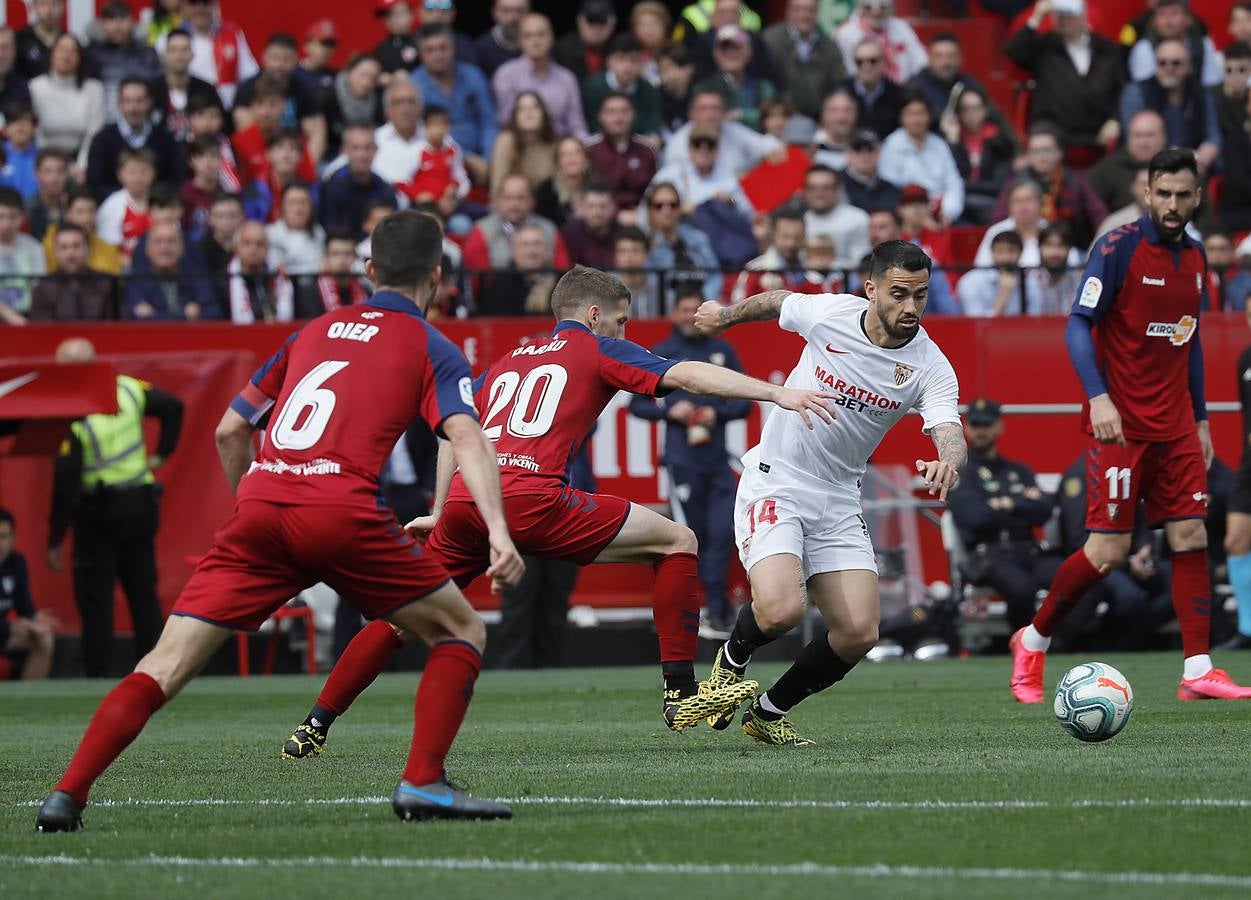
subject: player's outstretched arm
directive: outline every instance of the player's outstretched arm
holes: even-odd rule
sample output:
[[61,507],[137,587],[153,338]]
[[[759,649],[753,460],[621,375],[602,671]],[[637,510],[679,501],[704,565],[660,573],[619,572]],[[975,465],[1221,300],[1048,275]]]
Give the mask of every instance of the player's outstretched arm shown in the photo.
[[252,438],[254,427],[246,419],[232,408],[227,408],[215,431],[215,440],[222,466],[232,493],[236,491],[239,483],[253,461]]
[[940,500],[945,501],[949,491],[957,485],[959,480],[959,473],[967,462],[967,448],[962,427],[958,423],[946,422],[935,426],[930,434],[938,453],[938,459],[930,461],[916,460],[915,465],[931,495],[937,494]]
[[809,414],[814,413],[828,423],[834,420],[833,411],[825,404],[824,399],[836,399],[837,395],[825,391],[792,389],[762,381],[724,367],[696,361],[682,361],[672,366],[660,380],[664,388],[683,390],[695,394],[714,397],[769,401],[783,408],[799,412],[805,423],[810,429],[814,427]]
[[456,413],[443,420],[442,429],[448,440],[463,478],[488,529],[491,563],[486,573],[492,580],[493,588],[516,585],[524,572],[524,564],[510,537],[504,514],[495,446],[483,433],[477,420],[468,414]]
[[746,322],[775,320],[780,317],[783,300],[792,292],[784,290],[773,290],[754,295],[733,306],[725,306],[715,301],[707,301],[701,305],[696,314],[695,325],[700,332],[707,335],[716,334],[734,325]]

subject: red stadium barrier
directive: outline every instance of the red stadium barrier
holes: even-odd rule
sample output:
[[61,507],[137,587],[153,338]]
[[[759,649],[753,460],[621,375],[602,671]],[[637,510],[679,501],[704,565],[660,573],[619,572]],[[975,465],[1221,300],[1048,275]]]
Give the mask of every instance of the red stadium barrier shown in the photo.
[[[178,394],[187,405],[182,443],[158,476],[166,488],[158,546],[161,601],[168,609],[191,570],[185,558],[202,553],[233,505],[215,453],[213,430],[224,408],[261,359],[274,351],[292,326],[93,324],[72,328],[36,325],[23,330],[20,345],[5,348],[11,360],[49,357],[62,338],[74,333],[91,337],[101,355],[124,371]],[[961,382],[964,403],[983,394],[1033,411],[1009,414],[1001,450],[1007,456],[1028,462],[1039,472],[1062,472],[1083,446],[1075,412],[1056,413],[1048,405],[1073,404],[1081,395],[1063,346],[1063,319],[935,319],[926,327],[952,361]],[[50,459],[0,458],[0,504],[13,509],[19,522],[18,544],[29,556],[37,603],[51,608],[71,632],[78,629],[68,574],[53,574],[42,562],[51,484]],[[591,448],[600,489],[644,503],[663,503],[660,475],[656,465],[656,426],[630,417],[620,401],[607,409]],[[442,321],[439,326],[466,354],[476,372],[504,352],[550,330],[548,323],[537,319]],[[1204,348],[1208,366],[1209,401],[1236,401],[1235,360],[1248,341],[1245,322],[1240,314],[1213,314],[1204,317]],[[801,340],[770,325],[751,325],[728,332],[749,374],[776,382],[784,378],[797,358]],[[603,606],[645,605],[652,575],[645,567],[603,566],[588,568],[579,581],[577,601]],[[879,464],[906,464],[933,453],[931,442],[919,432],[919,419],[909,418],[887,436],[873,459]],[[1227,462],[1236,463],[1241,440],[1238,415],[1219,411],[1212,416],[1217,451]],[[936,533],[921,532],[927,578],[945,577],[945,563]],[[646,346],[652,346],[670,332],[666,321],[650,320],[630,324],[629,337]],[[742,446],[758,437],[760,418],[756,410],[734,438]],[[480,606],[491,609],[497,602],[483,590],[471,594]],[[129,627],[123,604],[119,604],[119,626]]]

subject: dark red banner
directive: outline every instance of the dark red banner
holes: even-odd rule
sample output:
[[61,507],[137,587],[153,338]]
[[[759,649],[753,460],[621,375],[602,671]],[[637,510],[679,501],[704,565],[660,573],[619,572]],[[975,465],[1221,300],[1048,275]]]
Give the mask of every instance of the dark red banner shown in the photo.
[[[189,561],[205,551],[233,504],[217,459],[212,431],[228,403],[259,362],[275,350],[291,331],[291,326],[96,324],[73,327],[33,326],[21,330],[21,341],[6,342],[1,367],[52,355],[58,342],[71,334],[90,337],[104,361],[178,395],[187,406],[181,446],[157,475],[166,488],[159,542],[160,596],[168,608],[190,571]],[[1063,319],[1021,319],[990,320],[932,319],[926,329],[951,360],[960,379],[962,402],[984,395],[1007,404],[1032,404],[1033,413],[1009,413],[1001,449],[1006,456],[1027,462],[1042,474],[1064,470],[1083,447],[1076,412],[1057,412],[1082,396],[1063,343]],[[0,503],[14,511],[19,523],[18,546],[29,555],[37,602],[54,609],[71,632],[77,628],[68,576],[51,573],[42,561],[52,477],[50,459],[0,458]],[[642,503],[665,502],[656,458],[658,426],[629,416],[624,395],[607,408],[592,444],[592,458],[600,489]],[[536,319],[444,321],[437,324],[479,371],[504,352],[550,331],[549,323]],[[1209,402],[1229,404],[1237,398],[1236,358],[1248,341],[1247,327],[1241,315],[1205,315],[1203,328]],[[768,323],[737,328],[728,333],[750,375],[777,382],[785,378],[800,352],[802,340]],[[589,568],[580,579],[576,601],[602,605],[645,605],[652,575],[645,567]],[[920,433],[920,418],[908,417],[885,439],[873,462],[911,466],[913,459],[933,457],[932,443]],[[1217,453],[1227,462],[1236,465],[1242,439],[1238,414],[1225,411],[1212,414]],[[921,529],[927,578],[946,577],[936,529]],[[631,322],[628,337],[650,347],[670,333],[667,321]],[[746,422],[733,425],[731,445],[745,450],[759,435],[760,411],[756,409]],[[470,592],[481,606],[495,605],[483,592]],[[1185,385],[1177,385],[1178,402],[1187,402]]]

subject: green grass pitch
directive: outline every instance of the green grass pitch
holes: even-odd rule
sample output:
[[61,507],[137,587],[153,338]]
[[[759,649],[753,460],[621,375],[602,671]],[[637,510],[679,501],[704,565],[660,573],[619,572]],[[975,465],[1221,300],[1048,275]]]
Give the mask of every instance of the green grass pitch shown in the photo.
[[[1006,658],[861,665],[843,684],[799,707],[793,719],[819,746],[789,751],[751,743],[740,731],[668,733],[659,716],[658,675],[650,668],[485,673],[448,769],[473,792],[514,800],[512,822],[403,824],[393,816],[388,801],[406,754],[416,673],[384,676],[334,728],[325,756],[295,763],[278,759],[279,746],[313,700],[320,681],[307,677],[205,678],[167,707],[97,785],[82,834],[38,835],[33,831],[34,804],[55,782],[107,683],[67,682],[0,685],[0,897],[412,897],[675,898],[780,897],[1245,897],[1251,893],[1251,704],[1176,701],[1177,654],[1107,656],[1134,684],[1137,708],[1125,733],[1102,745],[1084,745],[1061,732],[1047,706],[1025,708],[1010,702]],[[1079,658],[1050,659],[1049,684]],[[1251,675],[1250,656],[1229,658],[1235,677]],[[767,685],[781,667],[760,665],[752,673]]]

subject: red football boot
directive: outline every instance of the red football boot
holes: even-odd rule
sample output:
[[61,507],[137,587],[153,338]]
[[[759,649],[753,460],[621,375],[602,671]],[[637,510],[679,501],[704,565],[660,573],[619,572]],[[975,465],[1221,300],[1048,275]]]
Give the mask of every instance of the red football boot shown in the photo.
[[1017,702],[1031,704],[1043,702],[1043,681],[1046,653],[1041,651],[1031,651],[1024,648],[1021,642],[1023,627],[1011,636],[1009,645],[1013,658],[1013,667],[1010,686],[1013,695]]

